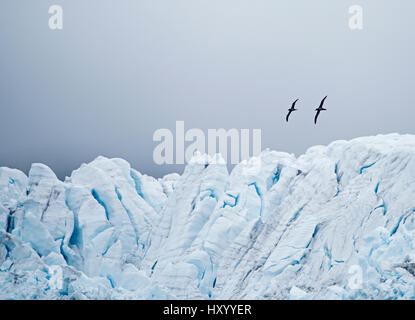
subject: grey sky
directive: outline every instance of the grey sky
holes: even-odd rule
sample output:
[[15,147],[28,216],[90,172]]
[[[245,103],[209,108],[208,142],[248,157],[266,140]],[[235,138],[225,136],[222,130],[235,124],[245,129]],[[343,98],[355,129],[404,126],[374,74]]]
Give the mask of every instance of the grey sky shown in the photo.
[[[195,128],[262,128],[262,147],[301,154],[311,145],[328,143],[334,140],[381,133],[414,133],[414,58],[415,2],[406,0],[340,0],[336,1],[318,0],[163,0],[77,0],[65,1],[1,0],[0,6],[0,165],[27,170],[32,162],[46,163],[61,177],[99,155],[124,158],[142,172],[156,176],[183,169],[173,165],[159,166],[153,163],[152,152],[157,143],[152,141],[152,134],[159,128],[174,128],[176,120],[184,120],[186,129]],[[348,7],[359,3],[364,9],[364,30],[352,32],[348,26]],[[64,28],[61,32],[48,29],[48,7],[53,4],[63,5]],[[314,110],[327,93],[327,111],[321,115],[318,126],[313,125]],[[285,123],[286,110],[295,98],[299,98],[299,111],[293,114],[289,124]]]

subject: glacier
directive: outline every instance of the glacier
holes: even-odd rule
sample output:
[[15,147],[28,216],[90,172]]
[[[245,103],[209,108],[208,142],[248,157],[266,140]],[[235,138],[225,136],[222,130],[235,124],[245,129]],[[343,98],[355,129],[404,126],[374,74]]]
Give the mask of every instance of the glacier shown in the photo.
[[187,165],[182,175],[172,174],[156,179],[136,171],[125,160],[100,157],[76,170],[62,182],[46,165],[33,164],[27,176],[22,171],[0,167],[0,299],[415,299],[415,135],[388,134],[334,142],[327,146],[315,146],[299,157],[287,153],[265,150],[258,156],[236,165],[230,173],[224,163],[199,154]]

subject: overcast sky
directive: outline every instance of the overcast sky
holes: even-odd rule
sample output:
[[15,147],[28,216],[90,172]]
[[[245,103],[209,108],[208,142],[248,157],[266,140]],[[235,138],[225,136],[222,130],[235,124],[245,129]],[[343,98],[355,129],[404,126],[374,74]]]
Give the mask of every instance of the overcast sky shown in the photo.
[[[160,128],[170,128],[173,132],[176,120],[184,120],[186,129],[233,128],[262,128],[262,146],[299,155],[312,145],[329,143],[334,140],[390,132],[415,133],[414,57],[415,1],[357,0],[352,1],[302,0],[76,0],[67,1],[0,0],[0,165],[28,171],[32,162],[46,163],[62,178],[85,162],[89,162],[99,155],[124,158],[141,172],[156,176],[183,170],[181,166],[168,165],[158,166],[153,161],[153,132]],[[48,28],[48,9],[51,4],[62,5],[64,14],[64,30],[54,32]],[[364,10],[364,29],[356,32],[349,29],[349,6],[360,4]],[[316,127],[313,123],[314,110],[325,95],[329,96],[326,103],[328,111],[322,114]],[[297,97],[300,111],[293,114],[291,123],[285,123],[286,110]]]

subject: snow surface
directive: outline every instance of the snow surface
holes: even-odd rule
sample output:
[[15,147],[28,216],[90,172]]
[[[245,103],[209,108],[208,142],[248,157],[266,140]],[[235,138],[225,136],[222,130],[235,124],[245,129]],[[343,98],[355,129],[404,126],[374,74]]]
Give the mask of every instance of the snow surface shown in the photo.
[[266,150],[260,156],[241,163],[229,174],[222,161],[208,162],[208,157],[199,155],[185,169],[183,175],[171,174],[158,180],[140,173],[123,160],[100,157],[88,164],[84,164],[62,183],[46,165],[33,164],[28,176],[17,170],[0,167],[0,299],[318,299],[415,299],[415,136],[391,134],[345,141],[337,141],[327,146],[315,146],[298,158],[290,154]]

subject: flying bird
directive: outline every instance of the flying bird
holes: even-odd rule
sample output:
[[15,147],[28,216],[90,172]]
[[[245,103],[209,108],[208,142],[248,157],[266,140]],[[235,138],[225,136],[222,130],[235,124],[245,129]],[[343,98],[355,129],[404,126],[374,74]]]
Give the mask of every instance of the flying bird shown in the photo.
[[299,109],[295,109],[295,106],[297,102],[300,99],[298,99],[294,101],[290,109],[287,110],[289,111],[286,117],[286,121],[288,122],[289,121],[289,117],[290,115],[293,111],[297,111]]
[[314,122],[316,125],[317,121],[317,120],[321,111],[324,111],[328,109],[323,108],[323,106],[327,97],[327,95],[321,102],[319,107],[316,109],[315,109],[317,112],[314,119]]

